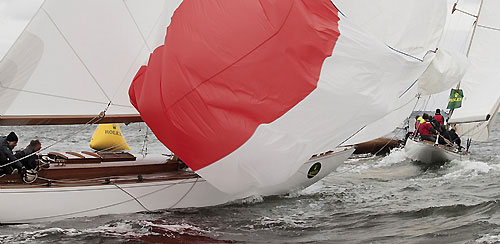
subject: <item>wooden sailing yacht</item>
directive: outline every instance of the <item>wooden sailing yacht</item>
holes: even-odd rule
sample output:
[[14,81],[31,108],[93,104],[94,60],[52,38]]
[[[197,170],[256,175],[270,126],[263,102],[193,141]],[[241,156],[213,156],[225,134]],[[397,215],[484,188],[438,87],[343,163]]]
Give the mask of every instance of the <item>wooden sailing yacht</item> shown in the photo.
[[[353,147],[337,147],[369,124],[399,106],[399,97],[425,70],[431,60],[413,60],[359,29],[340,14],[331,1],[218,1],[160,0],[156,1],[128,0],[80,1],[46,0],[0,64],[0,125],[13,125],[127,123],[145,121],[160,141],[183,160],[192,170],[181,169],[175,158],[154,155],[140,160],[127,153],[96,153],[85,151],[59,152],[43,151],[36,179],[23,181],[16,175],[0,177],[0,199],[4,210],[0,212],[0,223],[23,223],[73,217],[216,205],[257,194],[266,195],[280,194],[309,186],[336,169],[353,151]],[[349,104],[349,106],[329,106],[333,104]],[[366,65],[362,69],[353,64]]]
[[[496,13],[500,5],[497,1],[486,0],[482,0],[479,7],[477,15],[468,13],[457,8],[457,3],[453,7],[453,12],[460,12],[459,14],[466,14],[475,18],[473,30],[467,53],[470,65],[462,80],[457,84],[457,90],[462,88],[464,97],[462,107],[457,109],[452,108],[447,122],[452,126],[456,127],[456,132],[461,138],[464,150],[459,150],[455,145],[441,145],[437,146],[434,142],[421,142],[413,140],[408,140],[405,149],[410,158],[427,163],[441,163],[457,159],[470,158],[469,149],[472,140],[483,141],[488,139],[490,133],[492,122],[497,116],[500,103],[500,95],[490,93],[499,89],[498,74],[496,65],[500,59],[500,53],[496,47],[496,40],[500,40],[500,19]],[[452,90],[452,95],[450,95],[450,102],[453,98],[456,90]]]

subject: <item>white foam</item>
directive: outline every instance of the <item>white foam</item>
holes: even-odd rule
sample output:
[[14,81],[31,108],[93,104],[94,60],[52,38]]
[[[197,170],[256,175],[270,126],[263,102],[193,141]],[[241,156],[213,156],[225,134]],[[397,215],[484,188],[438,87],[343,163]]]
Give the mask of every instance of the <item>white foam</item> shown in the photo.
[[383,157],[377,156],[373,156],[369,158],[357,158],[348,160],[337,169],[337,172],[342,173],[360,173],[366,170],[377,168],[381,168],[390,166],[407,160],[407,156],[404,150],[397,148],[393,148],[387,156]]
[[264,200],[263,196],[259,195],[254,195],[250,196],[240,200],[237,200],[237,202],[239,202],[243,204],[253,204],[263,202]]
[[41,230],[33,231],[28,231],[19,233],[16,235],[1,235],[0,237],[0,241],[3,243],[29,243],[39,238],[42,238],[49,235],[53,234],[62,233],[66,235],[74,235],[81,234],[81,232],[80,232],[75,229],[69,229],[57,228],[53,227],[55,228],[50,228]]
[[373,166],[376,167],[384,167],[393,165],[404,161],[407,160],[407,155],[404,150],[403,150],[400,148],[393,148],[387,156],[382,158],[383,159],[379,161]]
[[305,228],[307,223],[307,222],[301,219],[303,214],[303,212],[301,213],[293,214],[293,215],[274,218],[271,218],[264,216],[260,218],[260,225],[261,225],[269,229],[279,228],[283,229],[294,228]]
[[494,243],[499,243],[500,241],[500,235],[495,235],[487,234],[476,240],[475,239],[475,243],[487,244]]
[[133,224],[132,222],[127,221],[125,222],[117,222],[98,227],[94,229],[87,229],[83,232],[88,233],[102,233],[111,236],[119,236],[136,237],[141,236],[148,233],[146,229],[144,228],[139,229],[141,230],[134,229]]
[[454,160],[449,163],[451,167],[447,169],[448,173],[443,176],[443,178],[451,179],[460,178],[465,179],[470,178],[474,178],[478,176],[490,173],[494,171],[500,171],[500,165],[491,165],[485,162],[469,160]]

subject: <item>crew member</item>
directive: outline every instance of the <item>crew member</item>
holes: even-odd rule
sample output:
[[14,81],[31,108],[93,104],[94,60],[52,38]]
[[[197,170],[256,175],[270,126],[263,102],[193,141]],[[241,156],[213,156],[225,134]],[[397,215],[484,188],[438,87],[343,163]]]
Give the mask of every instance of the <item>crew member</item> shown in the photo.
[[439,122],[439,124],[443,125],[444,123],[444,118],[440,113],[440,109],[436,109],[434,119]]
[[[36,139],[31,141],[29,145],[24,149],[16,152],[15,156],[19,159],[23,158],[21,161],[22,165],[27,169],[35,169],[36,167],[36,163],[37,155],[33,153],[36,152],[40,150],[41,148],[41,144],[39,140]],[[25,158],[24,157],[28,155],[31,155]]]
[[[17,144],[18,140],[17,136],[14,132],[10,132],[7,136],[4,136],[0,138],[0,165],[3,166],[2,169],[6,174],[14,174],[21,171],[22,167],[22,163],[18,161],[14,162],[17,158],[14,155],[12,151]],[[15,163],[10,163],[13,162]]]
[[[419,125],[418,132],[423,140],[433,141],[433,143],[436,139],[436,137],[432,134],[434,133],[434,129],[431,123],[427,121],[426,122]],[[428,115],[426,114],[424,114],[424,119],[428,120]]]

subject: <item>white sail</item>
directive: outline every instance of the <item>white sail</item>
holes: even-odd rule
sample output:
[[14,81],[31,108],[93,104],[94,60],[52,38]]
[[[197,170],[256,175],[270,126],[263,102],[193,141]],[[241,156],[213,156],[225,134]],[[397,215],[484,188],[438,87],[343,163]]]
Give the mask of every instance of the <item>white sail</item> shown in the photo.
[[[359,0],[335,0],[334,3],[341,12],[361,28],[373,34],[383,41],[392,48],[406,55],[423,61],[439,67],[444,72],[450,72],[449,67],[443,67],[443,62],[439,62],[443,55],[439,52],[437,56],[429,51],[437,48],[442,36],[447,12],[445,1],[426,0],[417,2],[409,0],[389,0],[381,1]],[[351,145],[374,139],[388,134],[403,122],[412,112],[417,102],[417,96],[423,85],[416,81],[414,85],[410,86],[393,104],[386,104],[393,109],[382,118],[368,123],[364,128],[351,138],[342,144]],[[448,89],[452,86],[448,84],[444,88]],[[435,77],[437,72],[429,76]],[[456,69],[451,75],[457,74]],[[438,69],[427,68],[434,71]],[[435,55],[438,59],[436,63]]]
[[139,67],[146,62],[150,52],[162,43],[172,14],[181,1],[165,0],[150,0],[146,2],[138,0],[108,0],[104,1],[96,0],[77,1],[55,0],[46,0],[41,7],[0,63],[0,113],[2,117],[14,115],[96,115],[108,107],[107,114],[137,114],[135,108],[130,104],[127,91],[132,80]]
[[419,92],[422,96],[436,94],[445,91],[449,91],[450,88],[455,86],[465,73],[468,65],[466,55],[447,51],[446,49],[440,48],[437,52],[435,57],[426,71],[419,79]]
[[392,47],[407,54],[420,58],[424,57],[430,50],[435,50],[441,38],[446,17],[446,1],[426,0],[417,1],[409,0],[385,0],[381,1],[365,0],[333,0],[334,3],[342,13],[352,21],[365,30],[372,33]]
[[498,111],[500,100],[498,93],[500,89],[500,74],[498,71],[498,64],[500,61],[500,50],[497,45],[500,41],[500,18],[497,12],[500,7],[500,1],[488,0],[483,0],[480,12],[477,22],[477,26],[472,39],[468,57],[471,65],[461,82],[460,89],[463,89],[464,95],[461,108],[455,109],[449,121],[451,123],[457,123],[457,132],[462,136],[476,140],[484,140],[488,139],[491,122]]

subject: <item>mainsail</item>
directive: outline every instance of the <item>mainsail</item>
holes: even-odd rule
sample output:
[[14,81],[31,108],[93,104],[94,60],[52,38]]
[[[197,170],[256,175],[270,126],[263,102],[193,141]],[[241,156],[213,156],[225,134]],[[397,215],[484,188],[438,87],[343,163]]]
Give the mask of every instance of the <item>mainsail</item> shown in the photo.
[[500,97],[497,91],[500,90],[500,76],[497,65],[500,60],[500,49],[497,47],[500,40],[500,18],[497,12],[500,7],[500,2],[492,0],[483,0],[481,4],[475,29],[468,53],[468,57],[471,64],[468,70],[460,83],[460,87],[463,91],[464,97],[461,108],[454,110],[449,121],[451,123],[457,124],[457,133],[463,137],[478,140],[487,140],[491,129],[491,123],[497,115],[500,104]]
[[[163,46],[158,47],[150,58],[149,64],[139,71],[130,89],[131,101],[160,141],[206,179],[223,191],[230,192],[250,191],[254,188],[280,183],[296,171],[301,164],[313,154],[334,148],[365,128],[369,124],[380,119],[401,106],[400,98],[408,92],[428,67],[432,57],[421,60],[389,46],[373,35],[359,28],[340,13],[330,1],[216,1],[183,1],[174,15]],[[440,33],[445,19],[438,20],[430,33]],[[444,1],[434,1],[435,8],[445,11]],[[427,21],[434,13],[422,13],[419,18]]]
[[46,0],[12,47],[0,63],[0,124],[22,125],[27,124],[54,124],[85,123],[99,115],[103,110],[111,121],[104,120],[100,122],[127,122],[140,120],[138,113],[129,101],[127,90],[138,68],[147,62],[147,58],[152,50],[162,43],[171,15],[181,1],[148,0],[146,5],[142,0],[90,0],[80,1]]

